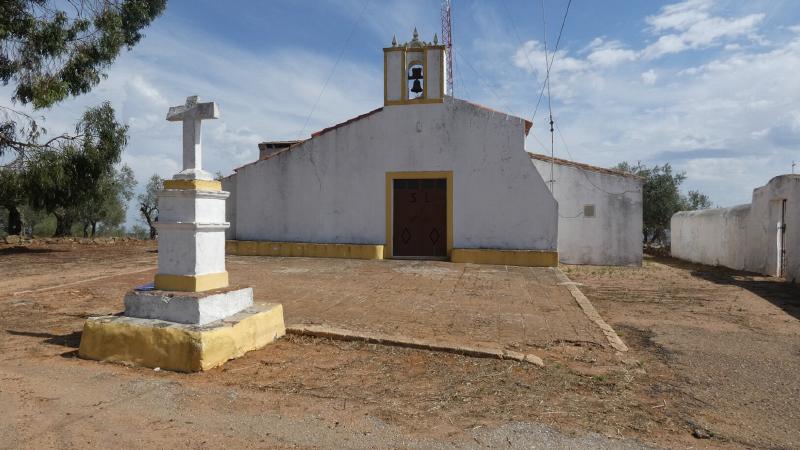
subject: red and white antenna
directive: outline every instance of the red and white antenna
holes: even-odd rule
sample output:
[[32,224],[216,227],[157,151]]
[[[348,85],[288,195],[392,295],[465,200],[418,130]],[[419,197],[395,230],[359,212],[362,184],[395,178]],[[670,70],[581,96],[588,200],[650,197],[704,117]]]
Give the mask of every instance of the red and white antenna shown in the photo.
[[454,55],[452,51],[452,32],[451,9],[451,0],[442,0],[441,17],[442,37],[446,52],[446,71],[447,79],[446,92],[451,96],[453,96],[453,65]]

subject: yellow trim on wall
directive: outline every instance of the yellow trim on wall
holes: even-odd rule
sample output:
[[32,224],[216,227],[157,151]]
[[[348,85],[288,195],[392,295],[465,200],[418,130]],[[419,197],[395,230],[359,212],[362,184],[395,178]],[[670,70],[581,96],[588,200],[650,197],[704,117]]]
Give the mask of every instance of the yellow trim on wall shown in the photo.
[[426,104],[443,103],[443,98],[435,98],[431,99],[424,99],[408,100],[390,101],[386,101],[385,104],[386,106],[401,105],[422,104]]
[[228,272],[224,272],[196,275],[155,274],[155,288],[159,290],[195,292],[199,292],[216,289],[224,288],[228,286]]
[[505,265],[535,267],[558,267],[558,251],[534,250],[511,250],[489,249],[467,249],[457,248],[452,251],[451,261],[455,263],[465,263],[482,264]]
[[429,83],[428,74],[428,50],[426,47],[423,51],[423,58],[424,62],[423,67],[423,77],[424,81],[423,88],[423,99],[429,99],[428,90],[428,81]]
[[386,229],[386,242],[384,246],[384,251],[383,258],[388,259],[393,257],[393,238],[392,234],[393,224],[393,181],[396,179],[441,179],[443,178],[447,180],[447,256],[450,257],[453,250],[454,229],[453,208],[453,194],[454,190],[453,181],[453,171],[421,171],[419,172],[386,172],[385,199]]
[[404,69],[403,76],[400,77],[401,82],[400,101],[408,101],[407,94],[408,87],[407,84],[407,53],[403,50],[401,61],[401,65]]
[[285,335],[285,329],[282,306],[278,304],[258,304],[256,310],[233,324],[225,323],[208,328],[121,316],[92,317],[85,322],[79,349],[79,356],[86,359],[133,364],[140,366],[183,372],[193,372],[210,369],[221,365],[230,359],[242,356],[249,351],[259,349]]
[[439,54],[438,62],[440,69],[439,71],[440,75],[440,83],[439,87],[440,91],[440,96],[443,100],[446,94],[445,77],[444,73],[446,69],[445,64],[445,50],[446,49],[442,48]]
[[221,181],[211,180],[164,180],[164,189],[187,190],[221,191],[222,189]]
[[[445,93],[444,84],[444,57],[445,47],[442,45],[427,45],[423,47],[417,47],[411,48],[403,46],[384,48],[384,106],[400,105],[443,103]],[[424,73],[423,96],[418,99],[408,99],[408,70],[410,65],[408,55],[410,53],[421,53],[423,61],[422,63]],[[388,53],[392,52],[402,52],[400,63],[404,70],[404,72],[400,78],[401,83],[400,100],[388,100],[388,84],[389,80],[388,71]],[[429,74],[428,67],[429,66],[428,55],[430,50],[440,50],[440,57],[437,62],[439,66],[439,72],[440,96],[435,98],[429,98],[428,85],[430,81],[428,78]]]
[[228,240],[226,244],[226,254],[232,255],[249,256],[303,257],[334,258],[367,259],[383,259],[384,246],[379,244],[375,245],[369,244],[343,244],[260,241],[250,241]]

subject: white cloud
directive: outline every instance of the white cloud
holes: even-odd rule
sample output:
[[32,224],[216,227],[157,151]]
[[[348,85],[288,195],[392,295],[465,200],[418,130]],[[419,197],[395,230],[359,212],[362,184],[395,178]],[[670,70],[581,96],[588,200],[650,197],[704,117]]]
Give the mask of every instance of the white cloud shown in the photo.
[[592,49],[586,59],[590,63],[596,66],[605,67],[615,66],[624,62],[633,61],[637,59],[637,52],[626,48],[618,41],[604,41],[595,39],[592,43]]
[[[675,36],[677,49],[706,42],[718,49],[702,65],[690,65],[691,59],[676,58],[660,65],[642,58],[622,61],[614,65],[604,65],[589,56],[605,46],[613,48],[603,37],[595,38],[575,54],[563,49],[560,54],[572,59],[567,67],[559,70],[560,55],[554,65],[553,87],[554,115],[566,141],[566,145],[556,136],[556,155],[603,166],[611,166],[623,160],[653,164],[671,163],[676,169],[688,172],[686,188],[699,189],[710,194],[715,204],[728,205],[749,201],[753,188],[762,185],[774,176],[791,171],[791,161],[799,159],[800,137],[800,85],[795,77],[800,71],[800,37],[792,27],[769,29],[771,41],[761,40],[753,45],[734,45],[723,51],[724,44],[732,44],[734,25],[744,23],[736,18],[725,19],[728,26],[709,39],[686,33],[699,22],[722,24],[711,20],[713,1],[679,3],[684,9],[664,9],[670,13],[648,23],[652,30],[668,31],[666,36]],[[540,141],[548,143],[546,117],[540,107],[528,145],[529,150],[543,151]],[[524,50],[543,58],[539,44],[529,43],[514,54],[513,63],[524,69]],[[750,14],[745,29],[754,34],[759,33],[760,14]]]
[[652,69],[651,69],[641,74],[642,82],[646,85],[654,85],[657,80],[658,76],[654,70]]
[[[216,101],[221,109],[221,119],[203,123],[204,170],[228,174],[236,167],[258,159],[257,143],[263,140],[306,138],[314,131],[362,113],[382,104],[382,65],[356,63],[345,54],[302,135],[301,130],[334,64],[332,56],[295,48],[275,49],[256,54],[195,34],[189,30],[164,25],[148,30],[147,37],[130,52],[122,54],[108,72],[108,77],[88,94],[63,102],[41,113],[47,118],[44,124],[52,136],[70,130],[86,108],[107,100],[111,102],[120,121],[129,125],[129,143],[123,154],[123,162],[133,167],[141,191],[148,177],[155,173],[168,178],[181,169],[181,126],[165,120],[167,107],[182,103],[188,95],[200,95],[201,100]],[[20,107],[10,104],[10,87],[0,87],[0,105]],[[128,224],[135,223],[137,211],[130,204]]]
[[711,11],[714,4],[713,0],[687,0],[680,3],[668,5],[662,8],[659,14],[647,17],[646,22],[650,25],[653,32],[657,34],[668,32],[671,34],[661,34],[656,41],[642,50],[642,57],[646,59],[654,59],[669,54],[679,53],[685,50],[703,48],[716,44],[724,38],[737,38],[743,36],[747,36],[754,40],[759,40],[755,33],[756,29],[766,16],[762,13],[751,14],[741,17],[730,19],[711,15]]

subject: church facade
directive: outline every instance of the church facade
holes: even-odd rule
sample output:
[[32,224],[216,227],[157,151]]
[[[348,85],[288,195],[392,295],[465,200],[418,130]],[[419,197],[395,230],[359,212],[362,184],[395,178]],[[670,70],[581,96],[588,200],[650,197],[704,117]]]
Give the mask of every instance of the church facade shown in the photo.
[[445,95],[445,48],[435,42],[422,42],[415,33],[411,42],[384,48],[384,106],[316,133],[304,141],[261,143],[259,160],[239,168],[223,181],[223,188],[231,193],[227,205],[229,226],[227,251],[234,254],[376,258],[412,258],[551,267],[558,264],[558,204],[525,150],[524,140],[532,124],[526,120]]

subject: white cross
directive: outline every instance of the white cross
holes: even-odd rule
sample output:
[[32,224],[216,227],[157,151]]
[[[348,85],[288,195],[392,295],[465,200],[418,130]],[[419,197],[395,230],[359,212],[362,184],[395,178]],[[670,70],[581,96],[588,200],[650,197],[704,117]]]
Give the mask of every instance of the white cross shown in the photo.
[[217,119],[219,115],[219,110],[215,102],[198,103],[198,96],[188,96],[184,105],[170,107],[167,114],[166,121],[183,121],[183,171],[175,176],[176,179],[212,179],[212,175],[202,169],[201,128],[201,121],[207,119]]

